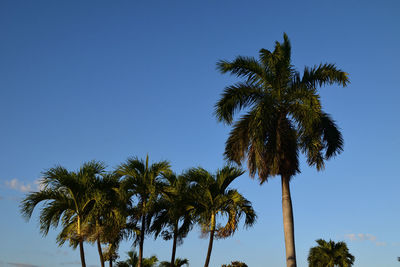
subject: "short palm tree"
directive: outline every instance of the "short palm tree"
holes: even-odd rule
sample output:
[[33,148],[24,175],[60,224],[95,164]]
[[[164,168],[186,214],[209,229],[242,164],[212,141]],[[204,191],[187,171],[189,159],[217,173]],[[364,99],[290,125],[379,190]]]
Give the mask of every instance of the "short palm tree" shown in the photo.
[[156,237],[161,233],[165,240],[173,240],[171,259],[169,266],[174,267],[175,263],[176,247],[183,242],[183,238],[185,238],[191,229],[193,224],[193,218],[192,213],[194,209],[193,203],[189,189],[189,180],[184,176],[178,176],[173,173],[165,175],[165,179],[167,183],[163,189],[161,194],[161,198],[155,204],[154,211],[156,214],[151,227],[151,231],[154,232]]
[[[195,204],[197,220],[201,226],[204,234],[209,234],[209,244],[206,259],[204,266],[208,267],[210,260],[214,237],[221,238],[232,236],[237,229],[240,218],[245,214],[245,226],[252,226],[257,218],[250,202],[235,189],[229,189],[228,186],[238,177],[245,173],[241,169],[230,166],[226,166],[217,171],[215,175],[211,174],[203,168],[197,168],[189,170],[186,174],[191,181],[192,193],[196,198]],[[217,227],[216,219],[218,215],[228,217],[227,224],[223,227]]]
[[232,262],[230,263],[232,264],[225,265],[225,264],[220,267],[248,267],[248,265],[242,262],[238,261],[234,261]]
[[345,242],[339,242],[335,243],[335,242],[331,240],[328,242],[322,239],[315,240],[319,245],[311,248],[309,252],[308,261],[310,267],[332,267],[336,266],[343,267],[351,267],[354,263],[355,257],[349,253],[349,251]]
[[82,267],[86,267],[83,244],[85,237],[85,233],[83,230],[84,222],[94,205],[93,193],[97,176],[102,174],[105,170],[104,164],[100,162],[92,161],[83,164],[81,168],[77,172],[69,171],[66,168],[59,166],[52,168],[44,172],[41,181],[44,187],[41,191],[29,193],[21,203],[21,211],[24,217],[30,218],[35,208],[38,204],[43,203],[43,207],[40,212],[40,230],[44,236],[48,233],[50,227],[57,228],[61,219],[63,228],[60,236],[65,237],[58,240],[61,245],[67,238],[75,248],[79,243]]
[[135,222],[139,222],[140,226],[139,236],[138,234],[139,252],[138,267],[143,267],[143,246],[146,232],[149,232],[149,228],[153,214],[151,212],[153,208],[153,204],[158,200],[161,189],[164,185],[162,176],[170,172],[170,164],[166,161],[157,162],[150,165],[148,155],[144,161],[137,158],[130,158],[124,163],[117,168],[116,173],[123,176],[123,186],[130,195],[137,200],[137,205],[132,210],[131,219]]
[[[324,161],[342,151],[343,143],[342,136],[335,123],[328,114],[322,110],[317,87],[329,84],[337,84],[345,86],[350,82],[346,73],[338,69],[332,64],[321,64],[312,68],[306,67],[302,75],[296,71],[291,63],[291,46],[288,38],[285,33],[283,43],[276,42],[273,53],[263,48],[259,53],[259,61],[252,57],[246,57],[238,56],[234,61],[218,61],[217,66],[222,73],[230,73],[246,80],[226,88],[220,99],[215,106],[215,114],[220,121],[233,126],[226,143],[224,156],[230,161],[240,164],[246,159],[251,178],[258,174],[261,185],[271,176],[280,175],[282,184],[282,203],[287,267],[296,266],[293,217],[289,183],[292,177],[299,172],[299,150],[305,154],[308,164],[320,170],[324,168]],[[245,110],[245,114],[234,122],[234,117],[239,110]]]
[[[187,259],[176,258],[174,264],[172,266],[175,267],[182,267],[183,265],[188,266],[189,266],[189,260]],[[171,264],[171,263],[167,261],[164,261],[159,264],[159,267],[171,267]]]

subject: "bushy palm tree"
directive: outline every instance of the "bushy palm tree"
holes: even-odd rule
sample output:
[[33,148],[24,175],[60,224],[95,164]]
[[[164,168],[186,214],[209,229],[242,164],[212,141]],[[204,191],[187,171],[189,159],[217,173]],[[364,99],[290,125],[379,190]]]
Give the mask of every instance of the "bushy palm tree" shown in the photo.
[[58,238],[58,242],[62,244],[68,239],[71,245],[75,247],[79,244],[82,267],[86,267],[83,243],[86,236],[84,229],[83,231],[84,222],[94,205],[95,201],[92,194],[94,190],[97,176],[102,174],[105,170],[104,164],[100,162],[92,161],[83,164],[77,172],[69,171],[65,168],[61,166],[54,167],[44,172],[41,181],[43,187],[40,191],[29,193],[21,203],[21,211],[24,217],[30,218],[35,208],[38,204],[42,203],[43,207],[40,212],[40,230],[45,237],[51,227],[57,228],[61,220],[63,229]]
[[[218,61],[217,66],[222,73],[230,73],[239,77],[245,78],[245,82],[240,82],[225,89],[220,99],[215,106],[215,114],[220,121],[233,126],[226,143],[224,156],[230,161],[240,164],[246,159],[251,178],[258,175],[261,184],[268,180],[270,176],[280,175],[282,184],[282,202],[287,266],[296,266],[293,217],[289,183],[292,177],[299,172],[299,161],[298,156],[299,150],[305,154],[308,164],[320,170],[324,168],[324,161],[342,151],[343,143],[342,136],[335,123],[328,114],[322,110],[317,87],[329,84],[337,84],[345,86],[349,83],[347,74],[331,64],[322,64],[310,68],[306,66],[302,75],[291,65],[291,46],[288,38],[285,33],[283,43],[276,42],[273,53],[263,48],[259,53],[259,61],[252,57],[245,57],[239,56],[233,61]],[[234,117],[239,110],[247,112],[234,122]]]
[[[245,226],[251,226],[255,221],[256,215],[250,202],[235,189],[229,189],[228,186],[238,177],[245,173],[241,169],[230,166],[227,166],[217,171],[215,175],[211,174],[203,168],[197,168],[189,170],[186,174],[192,183],[192,191],[196,198],[196,202],[195,206],[197,219],[202,228],[203,234],[209,234],[209,243],[206,260],[204,266],[208,267],[210,259],[213,244],[214,236],[218,238],[225,238],[233,235],[237,229],[240,218],[245,214]],[[227,216],[228,218],[226,225],[222,227],[217,227],[217,215]]]
[[174,266],[175,262],[176,249],[177,245],[181,244],[191,229],[193,224],[193,218],[192,213],[194,209],[191,194],[189,190],[189,180],[184,176],[178,176],[173,173],[165,175],[165,179],[167,183],[163,189],[159,201],[155,204],[154,211],[156,214],[151,227],[151,231],[154,232],[156,237],[161,233],[165,240],[173,240],[171,259],[169,266]]
[[[182,267],[184,265],[189,266],[189,260],[187,259],[176,258],[173,265],[172,266],[173,267]],[[167,261],[164,261],[159,264],[159,267],[171,267],[171,264],[171,263]]]
[[349,253],[349,251],[345,242],[339,242],[335,243],[335,242],[331,240],[328,242],[322,239],[315,240],[319,245],[311,248],[309,252],[308,261],[310,267],[332,267],[336,266],[343,267],[351,267],[354,263],[355,257]]
[[140,230],[137,236],[137,241],[139,244],[139,259],[138,266],[143,267],[143,246],[146,232],[149,232],[149,228],[153,214],[151,212],[153,208],[153,204],[157,201],[161,189],[164,185],[163,180],[163,174],[166,174],[170,172],[170,164],[166,161],[157,162],[149,165],[149,157],[147,155],[145,161],[137,158],[130,158],[124,163],[117,168],[116,173],[123,176],[123,186],[128,193],[138,201],[131,210],[131,219],[134,224],[139,223],[140,225]]
[[[126,254],[128,254],[128,258],[127,260],[118,262],[116,266],[119,267],[137,267],[139,263],[139,257],[138,257],[136,252],[134,251],[130,251]],[[154,255],[148,258],[143,258],[142,261],[142,266],[145,267],[155,267],[156,263],[158,262],[158,258]]]
[[248,265],[242,262],[238,261],[234,261],[232,262],[230,263],[232,264],[225,265],[225,264],[220,267],[248,267]]

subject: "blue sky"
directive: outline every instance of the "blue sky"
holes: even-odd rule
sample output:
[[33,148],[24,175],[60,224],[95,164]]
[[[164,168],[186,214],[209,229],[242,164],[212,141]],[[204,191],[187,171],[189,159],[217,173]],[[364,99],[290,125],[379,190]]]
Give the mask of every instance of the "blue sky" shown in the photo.
[[[169,160],[177,173],[195,165],[213,171],[225,164],[222,155],[229,128],[217,122],[212,113],[213,107],[224,87],[236,81],[234,77],[218,74],[214,65],[218,59],[233,59],[236,55],[257,56],[260,48],[272,49],[276,40],[282,40],[283,31],[287,33],[292,43],[293,62],[298,70],[323,62],[335,63],[350,75],[351,84],[346,88],[333,86],[320,89],[324,109],[333,116],[342,130],[345,142],[344,152],[329,162],[322,173],[301,164],[302,173],[296,176],[291,183],[294,212],[298,267],[307,266],[307,252],[318,238],[346,241],[352,254],[356,257],[355,266],[398,266],[397,258],[400,254],[398,154],[400,147],[399,127],[400,97],[398,81],[400,54],[399,15],[400,5],[398,1],[276,1],[125,1],[26,1],[2,0],[0,5],[0,209],[2,213],[0,220],[0,266],[79,266],[79,253],[66,246],[59,248],[54,241],[58,230],[52,230],[45,239],[39,234],[37,212],[28,224],[19,214],[18,205],[26,192],[37,188],[36,182],[43,170],[60,164],[72,170],[78,168],[83,162],[94,159],[105,161],[110,170],[130,156],[144,157],[148,153],[152,161]],[[284,265],[284,246],[281,207],[280,180],[276,178],[261,186],[245,174],[232,184],[252,202],[258,214],[257,224],[251,229],[241,229],[233,237],[215,242],[210,265],[217,266],[235,260],[245,261],[250,267]],[[194,229],[177,251],[177,256],[189,258],[192,267],[202,266],[206,255],[207,239],[200,239],[199,229]],[[145,242],[145,256],[156,254],[162,261],[170,258],[171,243],[149,237]],[[86,244],[87,265],[100,266],[95,247]],[[131,241],[122,244],[120,252],[122,260],[130,247]]]

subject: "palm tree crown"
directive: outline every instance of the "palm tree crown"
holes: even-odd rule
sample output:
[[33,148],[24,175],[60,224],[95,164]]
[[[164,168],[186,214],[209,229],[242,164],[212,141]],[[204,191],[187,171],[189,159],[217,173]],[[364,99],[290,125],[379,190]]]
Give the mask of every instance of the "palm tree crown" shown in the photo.
[[288,38],[285,33],[283,43],[276,42],[275,49],[272,53],[265,49],[260,49],[260,59],[239,56],[233,61],[219,61],[217,65],[219,70],[223,73],[229,72],[239,77],[245,78],[245,82],[240,82],[226,88],[221,98],[215,106],[215,113],[219,121],[229,124],[233,123],[236,112],[240,110],[248,110],[245,114],[235,122],[226,144],[225,154],[226,158],[239,164],[247,157],[249,171],[253,178],[257,173],[261,182],[266,181],[269,176],[280,175],[292,176],[299,172],[298,153],[299,149],[306,154],[308,163],[320,169],[324,168],[324,159],[332,157],[342,150],[343,142],[342,137],[334,122],[329,115],[322,111],[317,86],[336,83],[345,86],[349,83],[347,73],[338,69],[332,64],[322,64],[311,68],[306,66],[302,75],[296,71],[291,63],[291,46]]
[[308,261],[310,267],[332,267],[336,266],[343,267],[349,267],[353,265],[355,260],[355,257],[349,253],[349,251],[345,242],[339,242],[335,243],[335,242],[331,240],[328,242],[322,239],[315,240],[319,245],[311,248],[309,252]]

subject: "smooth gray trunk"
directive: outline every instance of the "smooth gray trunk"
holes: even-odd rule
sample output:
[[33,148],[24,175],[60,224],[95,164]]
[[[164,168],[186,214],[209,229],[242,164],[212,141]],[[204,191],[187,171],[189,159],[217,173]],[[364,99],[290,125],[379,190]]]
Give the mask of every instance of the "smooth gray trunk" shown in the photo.
[[289,176],[281,176],[282,188],[282,207],[283,217],[284,235],[285,239],[286,257],[286,267],[297,267],[296,260],[295,248],[294,227],[294,223],[292,205],[289,182],[290,178]]

